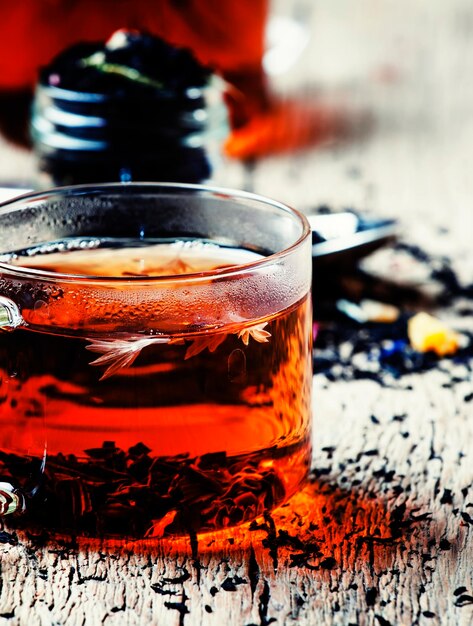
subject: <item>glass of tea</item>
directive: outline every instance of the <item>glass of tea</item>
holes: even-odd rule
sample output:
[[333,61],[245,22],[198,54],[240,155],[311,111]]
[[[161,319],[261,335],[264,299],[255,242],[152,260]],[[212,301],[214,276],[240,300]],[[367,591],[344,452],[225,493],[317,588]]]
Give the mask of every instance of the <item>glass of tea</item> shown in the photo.
[[311,240],[308,222],[301,214],[277,202],[243,192],[192,185],[131,183],[68,187],[27,195],[0,205],[0,511],[14,526],[39,527],[60,535],[149,538],[227,528],[252,520],[286,500],[305,481],[311,457]]

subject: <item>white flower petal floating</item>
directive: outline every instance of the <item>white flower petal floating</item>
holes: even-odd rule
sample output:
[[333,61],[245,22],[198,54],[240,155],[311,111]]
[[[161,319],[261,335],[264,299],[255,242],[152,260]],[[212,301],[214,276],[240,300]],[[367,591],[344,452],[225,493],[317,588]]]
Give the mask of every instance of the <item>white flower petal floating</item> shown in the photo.
[[192,342],[186,350],[185,359],[186,360],[198,354],[207,348],[210,352],[214,352],[218,347],[221,344],[226,340],[227,334],[225,333],[218,333],[216,334],[210,334],[206,336],[197,338],[192,340]]
[[250,336],[256,341],[260,343],[265,343],[269,341],[269,337],[271,337],[271,333],[268,331],[262,330],[267,326],[267,322],[265,322],[239,331],[238,336],[247,347],[249,343]]
[[169,343],[170,337],[160,337],[132,338],[126,339],[95,339],[89,338],[90,344],[86,346],[87,350],[98,353],[102,355],[89,364],[94,366],[109,365],[99,380],[103,380],[112,376],[121,370],[131,366],[143,349],[149,345]]

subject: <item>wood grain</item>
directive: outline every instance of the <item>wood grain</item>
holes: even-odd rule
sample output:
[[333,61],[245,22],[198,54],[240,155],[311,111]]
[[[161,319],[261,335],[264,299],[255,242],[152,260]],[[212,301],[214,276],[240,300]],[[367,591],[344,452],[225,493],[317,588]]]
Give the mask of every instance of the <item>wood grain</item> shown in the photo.
[[[473,358],[457,363],[448,358],[428,370],[391,380],[389,385],[343,375],[353,359],[348,346],[345,361],[332,381],[322,372],[314,377],[314,463],[309,484],[293,500],[251,530],[199,538],[197,546],[188,541],[162,542],[156,546],[41,545],[22,536],[0,545],[0,626],[140,625],[284,625],[466,626],[473,623]],[[219,170],[217,182],[231,186],[242,186],[288,202],[303,209],[324,204],[334,208],[352,207],[399,219],[404,239],[435,255],[446,255],[465,284],[473,284],[473,175],[473,6],[467,0],[395,2],[333,0],[317,4],[312,12],[311,43],[304,55],[299,85],[320,104],[342,107],[352,132],[299,154],[268,158],[250,169],[229,161]],[[2,143],[0,150],[1,177],[7,181],[16,160],[22,179],[33,173],[30,157]],[[461,330],[472,331],[471,301],[464,300],[471,313],[462,315],[458,302],[435,311]],[[382,273],[384,259],[370,261]]]

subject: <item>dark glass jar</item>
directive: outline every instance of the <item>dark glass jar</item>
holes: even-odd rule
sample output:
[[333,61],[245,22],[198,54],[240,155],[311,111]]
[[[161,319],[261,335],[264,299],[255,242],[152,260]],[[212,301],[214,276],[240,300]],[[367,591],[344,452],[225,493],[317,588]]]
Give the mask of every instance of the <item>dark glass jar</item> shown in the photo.
[[105,45],[80,44],[64,52],[42,71],[36,88],[31,121],[31,134],[37,159],[41,186],[140,180],[197,183],[209,180],[220,154],[220,146],[228,131],[227,112],[219,79],[197,63],[188,51],[173,48],[161,40],[147,35],[118,32]]

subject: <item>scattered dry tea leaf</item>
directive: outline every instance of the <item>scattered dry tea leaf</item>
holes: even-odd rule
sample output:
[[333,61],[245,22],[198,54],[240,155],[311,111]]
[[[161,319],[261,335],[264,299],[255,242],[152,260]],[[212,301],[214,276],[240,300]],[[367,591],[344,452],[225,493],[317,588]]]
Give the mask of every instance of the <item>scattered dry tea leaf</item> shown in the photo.
[[390,304],[380,302],[368,299],[363,299],[360,304],[362,309],[365,314],[368,321],[380,323],[393,323],[400,317],[400,310],[396,307]]
[[336,302],[337,308],[346,315],[359,323],[375,322],[376,323],[393,323],[399,318],[400,312],[398,308],[392,305],[369,299],[364,299],[358,304],[345,299],[341,299]]

